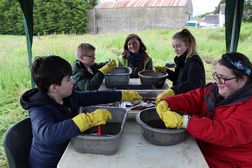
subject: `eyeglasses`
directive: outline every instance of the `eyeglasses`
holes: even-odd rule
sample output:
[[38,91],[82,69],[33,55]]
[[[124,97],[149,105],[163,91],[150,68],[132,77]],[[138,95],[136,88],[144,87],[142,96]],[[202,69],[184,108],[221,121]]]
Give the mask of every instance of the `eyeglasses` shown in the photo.
[[228,81],[234,79],[235,79],[238,77],[226,78],[219,77],[217,73],[215,71],[212,75],[214,80],[218,82],[218,83],[225,84],[227,80]]
[[95,54],[93,55],[82,55],[82,56],[91,58],[95,59]]

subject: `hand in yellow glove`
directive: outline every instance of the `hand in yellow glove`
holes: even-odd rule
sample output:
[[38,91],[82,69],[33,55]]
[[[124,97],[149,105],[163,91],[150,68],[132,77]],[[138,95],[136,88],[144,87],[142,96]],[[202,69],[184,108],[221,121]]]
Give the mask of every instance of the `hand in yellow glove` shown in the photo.
[[158,66],[154,66],[154,71],[157,72],[166,72],[166,67],[165,66],[161,66],[157,65]]
[[88,129],[92,127],[100,125],[105,124],[108,119],[112,119],[112,115],[111,114],[108,110],[104,109],[98,109],[93,112],[89,113],[81,113],[76,116],[73,118],[72,119],[73,121],[77,126],[80,130],[82,132],[83,132]]
[[143,99],[141,95],[137,92],[135,91],[121,91],[122,95],[122,96],[121,100],[124,101],[125,100],[130,101],[139,100]]
[[178,129],[182,127],[183,123],[183,116],[182,116],[175,112],[168,110],[166,111],[165,111],[160,114],[160,118],[164,123],[167,128],[176,128]]
[[156,102],[157,105],[159,101],[164,98],[168,96],[174,96],[175,94],[175,92],[171,89],[170,88],[157,95]]
[[101,68],[98,70],[100,71],[104,74],[107,74],[116,68],[116,64],[117,65],[115,60],[111,60],[113,61],[110,61]]
[[156,110],[160,118],[161,118],[161,113],[166,112],[164,111],[170,110],[170,109],[167,102],[163,100],[164,101],[160,101],[156,106]]

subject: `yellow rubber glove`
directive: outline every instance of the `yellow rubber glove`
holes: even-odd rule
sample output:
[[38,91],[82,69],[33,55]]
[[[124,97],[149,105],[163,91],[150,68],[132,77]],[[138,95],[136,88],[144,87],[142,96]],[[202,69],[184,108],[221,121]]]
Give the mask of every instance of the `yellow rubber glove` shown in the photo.
[[98,109],[93,112],[89,113],[81,113],[76,116],[73,118],[72,119],[73,121],[77,126],[80,130],[80,132],[83,132],[88,129],[92,127],[100,125],[105,124],[108,119],[112,119],[112,115],[111,114],[108,110],[104,109]]
[[182,127],[183,123],[183,116],[182,116],[175,112],[168,110],[164,112],[163,111],[160,115],[160,118],[164,123],[167,128],[176,128],[178,129]]
[[166,112],[164,111],[170,110],[170,109],[167,102],[163,100],[164,101],[160,101],[156,106],[156,110],[160,118],[161,118],[161,113]]
[[98,70],[100,71],[104,74],[107,74],[116,68],[116,64],[117,65],[115,60],[111,60],[113,61],[110,61],[101,68]]
[[126,100],[129,101],[140,100],[144,99],[142,97],[138,92],[134,91],[121,91],[122,95],[121,101],[122,99],[122,101]]
[[157,65],[158,66],[154,66],[154,71],[157,72],[166,72],[166,67],[165,66],[161,66]]
[[175,92],[171,89],[170,88],[157,95],[156,100],[156,104],[162,99],[168,96],[174,96],[175,94]]

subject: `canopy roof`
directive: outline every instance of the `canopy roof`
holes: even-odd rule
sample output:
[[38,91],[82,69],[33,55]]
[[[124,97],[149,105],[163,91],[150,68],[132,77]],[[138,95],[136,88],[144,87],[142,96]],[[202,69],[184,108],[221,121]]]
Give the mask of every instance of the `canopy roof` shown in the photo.
[[107,1],[101,2],[94,8],[126,8],[143,7],[157,7],[174,6],[186,6],[187,2],[192,0],[119,0],[117,1]]

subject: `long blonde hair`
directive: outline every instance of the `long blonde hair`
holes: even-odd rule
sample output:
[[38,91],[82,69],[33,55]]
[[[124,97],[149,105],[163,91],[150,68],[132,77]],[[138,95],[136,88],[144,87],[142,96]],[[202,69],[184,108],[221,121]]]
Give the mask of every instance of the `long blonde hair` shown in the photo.
[[172,39],[180,39],[184,42],[188,49],[188,52],[186,58],[188,58],[194,55],[195,54],[197,54],[196,45],[196,41],[192,34],[191,33],[188,29],[183,29],[183,30],[178,32],[173,35]]

